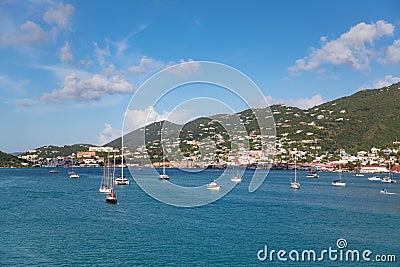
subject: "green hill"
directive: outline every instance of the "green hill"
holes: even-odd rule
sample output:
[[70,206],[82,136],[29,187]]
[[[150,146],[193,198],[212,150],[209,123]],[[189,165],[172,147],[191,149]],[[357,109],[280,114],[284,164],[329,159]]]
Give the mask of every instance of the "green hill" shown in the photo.
[[[337,153],[338,149],[344,149],[351,154],[361,150],[367,151],[373,147],[381,148],[392,145],[394,141],[400,139],[400,89],[400,82],[384,88],[359,91],[353,95],[344,97],[304,110],[283,105],[274,105],[270,107],[275,121],[277,142],[281,147],[292,150],[296,148],[308,152],[308,157],[332,153]],[[143,128],[135,130],[125,136],[124,143],[130,143],[129,150],[133,152],[140,146],[146,145],[137,154],[144,154],[148,153],[152,161],[159,161],[162,154],[160,129],[165,125],[164,139],[171,144],[176,141],[176,137],[169,140],[169,130],[180,129],[179,140],[179,148],[185,156],[194,156],[199,148],[199,144],[192,144],[208,138],[218,143],[216,152],[221,154],[229,150],[231,145],[228,133],[219,122],[229,120],[238,115],[246,130],[249,138],[251,149],[260,149],[260,139],[250,137],[260,134],[259,126],[251,110],[246,110],[234,115],[221,114],[205,118],[199,118],[181,126],[168,122],[157,122],[146,126],[145,141],[143,137]],[[106,145],[117,147],[122,146],[120,137]],[[265,108],[264,112],[266,116],[271,115]],[[271,129],[270,133],[275,133]]]
[[322,151],[326,151],[333,152],[338,149],[342,148],[349,152],[355,153],[360,150],[368,150],[373,147],[382,147],[389,146],[400,137],[400,104],[397,99],[400,99],[400,83],[384,88],[360,91],[350,96],[348,96],[328,102],[307,110],[301,110],[297,108],[289,107],[270,107],[280,114],[274,114],[277,126],[278,137],[282,137],[282,135],[291,140],[313,140],[322,147]]
[[0,151],[0,167],[20,167],[24,166],[22,165],[25,161],[18,158],[14,156]]

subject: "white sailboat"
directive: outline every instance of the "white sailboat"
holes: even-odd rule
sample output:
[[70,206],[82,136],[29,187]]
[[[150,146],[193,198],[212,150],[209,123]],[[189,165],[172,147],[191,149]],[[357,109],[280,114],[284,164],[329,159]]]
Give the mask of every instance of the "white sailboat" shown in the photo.
[[295,156],[295,160],[294,175],[294,181],[292,182],[290,182],[290,187],[294,189],[300,189],[300,184],[301,183],[297,182],[297,169],[296,162],[296,158]]
[[341,165],[339,162],[339,169],[338,174],[339,172],[339,178],[338,180],[334,180],[332,183],[332,185],[337,186],[341,186],[343,187],[347,184],[343,181],[342,180],[342,174]]
[[130,183],[128,179],[124,177],[124,159],[123,154],[124,156],[123,146],[121,149],[122,154],[121,152],[121,176],[115,179],[115,184],[118,185],[129,185],[129,183]]
[[105,159],[104,163],[103,176],[102,181],[100,185],[99,192],[102,193],[111,193],[111,188],[110,183],[111,179],[110,175],[110,171],[109,164],[110,166],[109,159],[109,155],[107,155],[107,162]]
[[165,158],[163,155],[163,173],[159,175],[159,179],[165,180],[169,180],[169,176],[166,174],[165,163]]
[[114,160],[113,169],[113,173],[110,184],[111,189],[109,193],[107,194],[106,198],[106,202],[112,204],[117,204],[117,198],[115,192],[114,182],[115,176],[115,152],[114,155]]
[[233,182],[238,183],[242,182],[242,177],[240,175],[239,170],[240,166],[238,161],[237,164],[234,168],[235,168],[235,172],[233,176],[231,177],[230,181]]
[[317,170],[313,170],[309,172],[306,177],[309,178],[319,178],[319,176],[317,172],[315,171]]
[[394,195],[397,193],[392,192],[388,192],[387,189],[383,189],[379,192],[382,194],[390,195]]
[[391,177],[391,167],[389,162],[389,176],[385,176],[385,177],[381,179],[381,182],[386,183],[396,183],[397,181]]
[[69,173],[71,179],[73,179],[80,178],[79,173],[78,175],[74,169],[74,163],[72,160],[72,169]]

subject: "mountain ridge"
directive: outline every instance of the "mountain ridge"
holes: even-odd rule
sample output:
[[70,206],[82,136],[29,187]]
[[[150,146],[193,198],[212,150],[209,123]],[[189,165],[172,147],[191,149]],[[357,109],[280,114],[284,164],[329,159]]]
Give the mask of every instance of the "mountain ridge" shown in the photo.
[[[270,106],[275,122],[277,137],[277,141],[285,142],[284,138],[292,141],[299,142],[303,140],[314,140],[315,144],[321,146],[321,150],[325,152],[334,152],[341,148],[353,153],[359,150],[367,150],[374,146],[381,147],[388,145],[400,137],[400,127],[395,126],[400,124],[400,104],[395,100],[400,99],[400,82],[387,87],[376,89],[368,89],[362,90],[350,95],[326,102],[308,109],[302,109],[285,105],[278,104]],[[192,125],[192,130],[199,128],[199,125],[203,125],[198,118],[188,123]],[[159,131],[164,122],[159,122],[146,126],[147,127]],[[104,145],[121,147],[120,138]],[[212,115],[208,118],[216,118],[220,116],[230,116],[225,114]],[[249,113],[249,109],[236,113],[239,114]],[[249,131],[255,130],[255,127],[245,127]],[[249,124],[253,123],[255,121],[250,121]]]

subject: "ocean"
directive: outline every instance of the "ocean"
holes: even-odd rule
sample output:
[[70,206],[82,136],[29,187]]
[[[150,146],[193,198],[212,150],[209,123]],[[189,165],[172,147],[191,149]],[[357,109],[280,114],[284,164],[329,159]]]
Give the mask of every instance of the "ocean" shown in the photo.
[[[192,208],[173,207],[160,202],[147,195],[134,181],[127,170],[125,176],[131,180],[130,186],[117,186],[118,205],[105,203],[105,195],[98,192],[103,172],[102,168],[77,168],[80,179],[69,179],[67,168],[59,168],[59,173],[49,174],[49,168],[29,169],[0,169],[0,266],[287,266],[400,266],[400,175],[393,175],[398,184],[385,184],[378,181],[368,181],[367,176],[357,177],[353,174],[345,174],[346,187],[337,187],[330,185],[339,175],[334,173],[321,173],[318,179],[306,178],[307,173],[298,172],[297,176],[301,186],[300,190],[291,189],[288,184],[293,171],[270,171],[262,186],[253,193],[248,193],[248,185],[253,171],[249,170],[245,172],[243,181],[224,197],[208,205]],[[221,174],[214,170],[206,170],[196,173],[183,172],[177,169],[167,169],[171,183],[190,185],[199,185],[207,183]],[[379,193],[382,188],[398,194],[387,195]],[[165,182],[155,177],[153,182]]]

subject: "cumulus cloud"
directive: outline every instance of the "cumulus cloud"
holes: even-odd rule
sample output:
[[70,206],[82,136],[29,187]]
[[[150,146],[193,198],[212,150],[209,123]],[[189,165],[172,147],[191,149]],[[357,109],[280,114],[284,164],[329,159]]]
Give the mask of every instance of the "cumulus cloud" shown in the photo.
[[394,27],[393,25],[382,20],[368,24],[363,22],[352,27],[348,32],[344,33],[338,38],[329,42],[327,37],[321,37],[322,47],[318,49],[313,48],[308,56],[305,57],[296,61],[294,66],[289,67],[288,69],[292,74],[300,71],[320,71],[323,64],[341,65],[345,65],[357,70],[361,70],[368,69],[370,58],[374,56],[374,52],[371,48],[375,40],[376,40],[384,36],[392,36],[394,31]]
[[108,42],[104,49],[100,49],[97,42],[93,42],[93,44],[95,47],[95,52],[97,59],[98,62],[102,67],[105,63],[105,56],[110,56],[109,46]]
[[325,102],[323,98],[320,94],[316,94],[318,95],[315,95],[310,98],[298,98],[300,99],[289,98],[291,99],[274,98],[271,96],[265,96],[265,99],[253,99],[255,100],[249,102],[250,106],[254,108],[262,108],[266,107],[265,104],[267,101],[268,105],[271,105],[276,104],[280,104],[297,107],[301,109],[308,109],[315,106],[319,105]]
[[42,101],[51,102],[59,102],[65,100],[83,101],[90,100],[100,100],[104,95],[125,94],[131,94],[134,90],[133,86],[122,76],[118,75],[107,76],[99,74],[95,74],[91,77],[83,80],[75,74],[70,74],[65,79],[63,89],[55,90],[50,93],[45,93],[41,98]]
[[163,113],[159,113],[154,110],[153,106],[148,106],[147,108],[138,110],[128,110],[125,114],[125,131],[131,131],[139,128],[154,122],[161,121],[167,119],[169,112],[165,111]]
[[20,26],[20,30],[3,32],[0,36],[0,44],[4,46],[21,46],[36,45],[40,45],[46,43],[51,40],[55,38],[57,34],[57,30],[53,29],[49,31],[45,31],[40,25],[32,21],[28,20]]
[[145,56],[143,56],[140,61],[140,64],[136,66],[129,68],[130,71],[136,74],[144,74],[148,73],[152,70],[154,69],[153,63],[154,65],[154,60]]
[[47,10],[43,17],[43,19],[46,23],[50,24],[54,24],[58,26],[58,27],[62,29],[66,29],[70,27],[70,19],[73,13],[74,9],[73,5],[60,3],[59,4],[56,8],[51,8]]
[[[167,70],[170,74],[178,76],[183,76],[190,75],[196,73],[200,71],[201,67],[200,63],[197,62],[190,59],[188,61],[182,60],[179,61],[179,65],[171,67]],[[168,64],[171,65],[173,64]]]
[[113,140],[114,140],[122,135],[122,131],[119,129],[117,129],[113,128],[111,124],[107,123],[105,123],[103,129],[99,135],[97,140],[100,145],[103,145]]
[[63,64],[64,62],[65,64],[71,62],[73,60],[73,56],[71,50],[71,46],[69,42],[65,41],[64,45],[60,50],[60,58]]
[[8,27],[0,28],[0,45],[5,46],[14,46],[27,47],[35,45],[41,45],[51,41],[55,40],[58,35],[60,30],[68,30],[70,26],[70,20],[72,16],[74,8],[72,5],[68,4],[64,5],[61,3],[55,8],[51,8],[46,11],[43,16],[43,21],[33,21],[28,18],[19,27],[15,27],[16,23],[14,22],[15,18],[6,18]]
[[381,88],[392,85],[392,84],[400,82],[400,77],[394,77],[391,75],[387,75],[383,78],[378,80],[375,80],[373,84],[373,88]]
[[395,64],[400,63],[400,38],[399,40],[395,40],[392,45],[387,47],[385,50],[385,54],[383,58],[379,59],[379,62],[383,64]]
[[183,76],[192,74],[200,71],[200,63],[197,62],[190,59],[186,61],[182,59],[177,63],[172,61],[167,62],[163,62],[146,56],[143,56],[140,61],[139,65],[133,66],[128,69],[135,74],[147,74],[156,72],[168,67],[167,72],[173,75],[178,76]]

